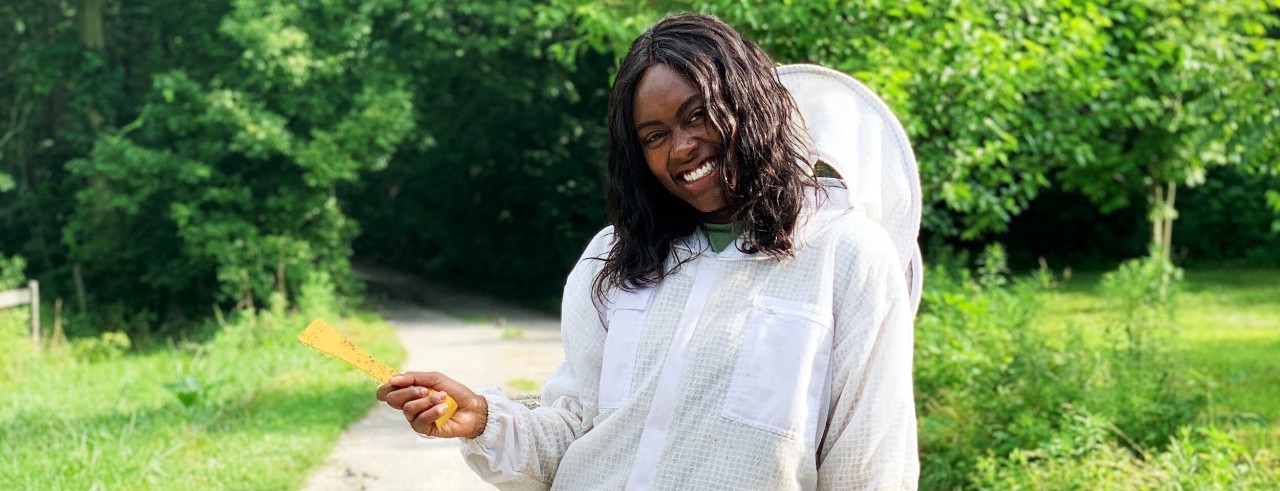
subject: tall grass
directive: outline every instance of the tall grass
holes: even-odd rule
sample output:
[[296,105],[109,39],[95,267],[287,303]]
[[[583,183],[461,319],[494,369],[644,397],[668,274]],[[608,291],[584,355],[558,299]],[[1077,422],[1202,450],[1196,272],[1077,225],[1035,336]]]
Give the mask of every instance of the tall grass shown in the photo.
[[1024,278],[1008,278],[1002,249],[990,248],[977,262],[976,275],[969,272],[967,258],[935,258],[917,325],[916,382],[922,456],[922,489],[1273,489],[1280,485],[1280,464],[1273,447],[1242,444],[1237,429],[1209,416],[1214,410],[1211,386],[1186,368],[1177,345],[1179,269],[1150,258],[1128,262],[1090,289],[1091,303],[1085,321],[1067,316],[1045,320],[1045,311],[1055,309],[1057,280],[1046,271]]
[[[1272,268],[1189,269],[1178,294],[1165,354],[1182,377],[1199,385],[1207,401],[1200,418],[1229,429],[1247,448],[1280,451],[1280,269]],[[1067,329],[1082,333],[1089,342],[1091,350],[1106,344],[1110,316],[1105,298],[1100,291],[1101,276],[1094,274],[1078,274],[1069,283],[1042,293],[1044,309],[1032,328],[1057,336]]]
[[[271,312],[234,316],[210,343],[179,344],[139,353],[126,352],[120,344],[104,338],[80,342],[68,348],[36,355],[27,347],[22,356],[5,356],[0,374],[0,489],[294,489],[304,482],[309,469],[321,462],[342,430],[372,405],[374,383],[363,374],[299,344],[295,338],[311,316],[286,312],[280,303]],[[376,318],[361,316],[330,321],[357,343],[393,365],[405,356],[388,327]],[[11,321],[3,321],[1,339],[12,339]]]

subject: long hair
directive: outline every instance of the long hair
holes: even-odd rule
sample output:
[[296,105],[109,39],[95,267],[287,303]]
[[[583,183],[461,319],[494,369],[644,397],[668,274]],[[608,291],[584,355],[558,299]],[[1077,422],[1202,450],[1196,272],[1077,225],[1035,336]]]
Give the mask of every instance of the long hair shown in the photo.
[[684,77],[696,87],[705,102],[709,123],[724,147],[715,163],[733,220],[743,229],[743,252],[768,254],[779,258],[794,255],[793,233],[802,210],[805,186],[816,186],[816,178],[800,169],[805,150],[799,127],[794,119],[795,104],[777,77],[772,60],[756,45],[713,16],[684,13],[661,20],[633,42],[621,65],[611,92],[608,115],[610,142],[606,181],[606,200],[609,219],[614,227],[615,241],[594,283],[594,298],[601,303],[608,288],[617,287],[628,290],[655,284],[680,266],[680,261],[667,268],[674,241],[695,232],[701,220],[701,213],[669,192],[648,169],[635,128],[633,98],[640,78],[650,67],[662,64]]

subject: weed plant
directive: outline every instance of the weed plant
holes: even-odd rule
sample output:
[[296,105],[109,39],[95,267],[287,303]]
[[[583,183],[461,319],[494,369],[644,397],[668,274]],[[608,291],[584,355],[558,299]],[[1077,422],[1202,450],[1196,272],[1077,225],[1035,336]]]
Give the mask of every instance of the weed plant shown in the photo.
[[1205,405],[1204,388],[1192,382],[1170,361],[1168,346],[1175,327],[1173,313],[1181,272],[1163,259],[1144,258],[1126,263],[1102,281],[1103,311],[1108,323],[1103,346],[1087,342],[1082,329],[1069,325],[1050,334],[1032,327],[1046,289],[1056,288],[1047,270],[1026,278],[1009,279],[1003,249],[991,246],[979,257],[976,275],[970,272],[968,257],[942,255],[933,260],[916,325],[916,384],[920,431],[922,489],[1116,489],[1225,487],[1235,489],[1271,489],[1276,481],[1275,458],[1268,451],[1248,452],[1228,434],[1198,419]]

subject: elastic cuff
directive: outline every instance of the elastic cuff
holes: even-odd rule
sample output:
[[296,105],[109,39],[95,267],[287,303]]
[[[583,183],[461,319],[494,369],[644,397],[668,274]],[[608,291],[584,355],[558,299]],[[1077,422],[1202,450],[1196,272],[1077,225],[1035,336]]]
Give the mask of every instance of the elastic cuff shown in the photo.
[[487,408],[486,425],[481,434],[473,438],[460,438],[464,453],[483,454],[493,454],[492,449],[502,440],[501,436],[505,429],[504,427],[512,420],[512,403],[502,392],[497,385],[483,388],[476,393],[487,400]]

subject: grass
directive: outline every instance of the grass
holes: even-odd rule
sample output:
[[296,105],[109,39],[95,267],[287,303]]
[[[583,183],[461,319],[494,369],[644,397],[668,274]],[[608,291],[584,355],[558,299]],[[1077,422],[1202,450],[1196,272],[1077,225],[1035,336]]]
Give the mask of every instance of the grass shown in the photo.
[[532,394],[538,392],[540,385],[537,381],[527,378],[518,378],[507,381],[506,388],[513,394]]
[[[364,374],[296,342],[295,337],[309,319],[298,315],[276,319],[264,315],[255,322],[243,319],[234,322],[211,343],[172,347],[95,362],[78,361],[67,354],[48,354],[4,361],[0,376],[0,472],[0,489],[296,489],[325,457],[343,429],[366,412],[373,403],[374,382]],[[361,316],[332,323],[377,357],[394,365],[405,357],[388,326],[376,318]],[[189,405],[181,402],[172,384],[185,380],[183,391],[195,393]]]
[[442,312],[449,316],[468,324],[492,324],[496,321],[492,315],[465,310],[451,309],[442,309]]
[[500,334],[500,339],[505,340],[514,340],[523,339],[525,336],[525,332],[523,328],[513,327],[503,327]]
[[[1280,451],[1280,269],[1272,268],[1187,270],[1182,290],[1177,297],[1171,354],[1193,380],[1198,380],[1210,390],[1210,404],[1205,417],[1222,426],[1231,427],[1247,446]],[[1091,342],[1104,343],[1106,329],[1101,297],[1097,290],[1100,274],[1077,274],[1061,288],[1043,293],[1045,302],[1037,324],[1047,332],[1078,327]]]

